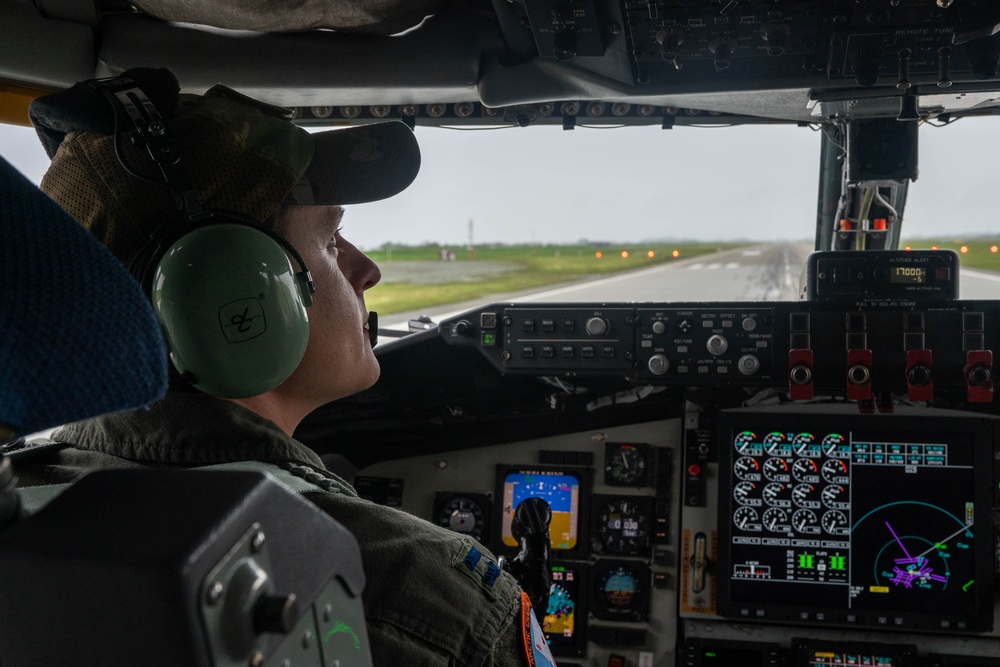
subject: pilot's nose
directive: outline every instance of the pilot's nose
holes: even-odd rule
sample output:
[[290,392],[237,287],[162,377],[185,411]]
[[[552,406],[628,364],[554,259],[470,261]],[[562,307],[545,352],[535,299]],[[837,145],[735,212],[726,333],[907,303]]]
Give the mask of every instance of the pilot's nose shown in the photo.
[[341,237],[338,243],[340,249],[341,267],[351,283],[360,293],[376,285],[381,279],[381,271],[375,262],[352,244]]

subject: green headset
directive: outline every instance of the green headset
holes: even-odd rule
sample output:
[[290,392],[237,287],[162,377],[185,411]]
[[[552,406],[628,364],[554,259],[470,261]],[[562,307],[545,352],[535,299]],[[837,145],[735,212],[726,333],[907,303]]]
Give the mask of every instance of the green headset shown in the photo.
[[[163,331],[173,366],[191,385],[203,392],[222,398],[244,398],[261,394],[281,384],[298,367],[307,346],[309,331],[307,310],[316,288],[301,256],[286,240],[253,220],[236,212],[203,209],[176,153],[168,126],[143,91],[128,76],[92,82],[115,107],[115,147],[121,165],[134,177],[168,187],[178,206],[178,221],[158,228],[128,267],[150,299]],[[124,111],[135,131],[133,140],[148,152],[164,178],[161,184],[139,174],[126,164],[119,149],[118,119]],[[293,267],[289,255],[297,262],[298,270]]]

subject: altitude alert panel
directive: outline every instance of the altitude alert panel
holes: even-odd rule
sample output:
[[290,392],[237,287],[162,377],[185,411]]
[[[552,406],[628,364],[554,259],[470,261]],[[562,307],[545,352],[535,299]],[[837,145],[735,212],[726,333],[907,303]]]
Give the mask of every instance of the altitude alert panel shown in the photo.
[[937,631],[984,631],[992,628],[993,540],[991,505],[993,439],[989,420],[966,417],[898,417],[851,415],[751,414],[727,413],[719,433],[723,488],[720,492],[720,574],[718,607],[723,615],[747,619],[809,622],[901,629],[925,628]]

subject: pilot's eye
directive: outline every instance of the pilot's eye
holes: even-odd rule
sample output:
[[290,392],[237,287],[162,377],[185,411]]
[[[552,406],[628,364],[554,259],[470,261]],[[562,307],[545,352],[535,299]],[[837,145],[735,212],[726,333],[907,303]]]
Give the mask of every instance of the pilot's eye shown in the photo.
[[338,226],[332,237],[330,239],[328,244],[328,248],[337,248],[337,242],[343,228],[342,226]]

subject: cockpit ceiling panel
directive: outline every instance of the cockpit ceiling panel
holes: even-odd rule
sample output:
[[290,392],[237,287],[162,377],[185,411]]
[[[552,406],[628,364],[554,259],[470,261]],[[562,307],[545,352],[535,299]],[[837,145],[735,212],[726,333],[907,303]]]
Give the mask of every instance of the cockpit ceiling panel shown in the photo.
[[[887,116],[908,96],[907,105],[922,114],[984,112],[1000,107],[1000,3],[953,2],[948,9],[930,1],[869,0],[865,3],[790,1],[747,3],[688,0],[579,0],[568,13],[559,0],[515,1],[444,7],[412,29],[392,36],[318,30],[264,33],[168,22],[138,13],[106,12],[97,27],[35,15],[3,24],[7,26],[72,26],[93,34],[94,42],[80,62],[96,62],[94,76],[113,76],[131,67],[153,63],[173,69],[189,92],[201,92],[220,81],[265,101],[292,107],[479,104],[489,108],[572,101],[655,105],[790,122],[815,122],[830,117]],[[20,39],[0,45],[0,80],[22,84],[72,84],[44,70],[51,48],[44,40]],[[35,81],[31,70],[16,63],[41,62]],[[13,3],[21,14],[31,13],[32,5]],[[974,15],[962,9],[968,5],[983,10]],[[23,35],[49,34],[25,29]]]

